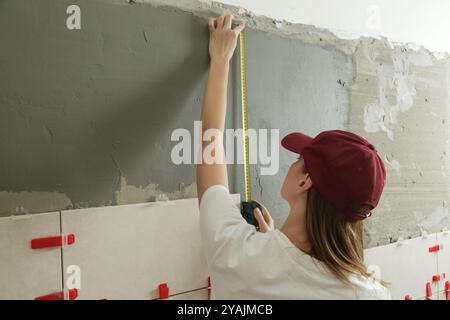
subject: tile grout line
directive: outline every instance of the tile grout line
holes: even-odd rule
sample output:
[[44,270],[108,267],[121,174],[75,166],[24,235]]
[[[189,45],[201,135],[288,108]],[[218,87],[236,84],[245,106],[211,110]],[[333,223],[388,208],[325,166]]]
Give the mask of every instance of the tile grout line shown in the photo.
[[61,277],[61,286],[64,297],[65,297],[64,290],[65,289],[64,282],[64,265],[63,256],[64,242],[64,238],[62,226],[62,213],[63,212],[59,211],[59,222],[60,234],[62,238],[62,245],[60,249],[60,259]]

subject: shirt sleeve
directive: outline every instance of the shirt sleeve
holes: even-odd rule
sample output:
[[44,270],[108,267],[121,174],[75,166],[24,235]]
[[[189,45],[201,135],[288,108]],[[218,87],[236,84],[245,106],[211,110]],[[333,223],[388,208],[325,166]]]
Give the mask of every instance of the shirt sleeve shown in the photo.
[[222,185],[214,185],[207,189],[200,202],[200,231],[204,250],[209,270],[214,286],[215,296],[224,299],[235,299],[239,293],[246,292],[250,283],[260,283],[262,279],[266,278],[265,272],[270,272],[270,270],[261,270],[261,266],[267,255],[276,256],[270,245],[274,243],[273,238],[274,232],[263,233],[257,232],[255,227],[247,223],[241,214],[238,206],[232,198],[227,188]]
[[256,231],[255,227],[248,224],[242,216],[237,205],[231,196],[228,189],[222,185],[213,185],[207,189],[204,193],[200,203],[200,231],[208,262],[221,254],[225,254],[233,245],[232,242],[238,240],[240,241],[253,235]]

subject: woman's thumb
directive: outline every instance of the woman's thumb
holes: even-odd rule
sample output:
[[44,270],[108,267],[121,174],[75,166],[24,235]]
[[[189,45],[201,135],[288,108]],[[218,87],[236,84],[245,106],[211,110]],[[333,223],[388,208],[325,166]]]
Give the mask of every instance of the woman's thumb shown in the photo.
[[238,36],[244,29],[246,24],[244,23],[246,22],[241,22],[240,24],[233,29],[236,33]]
[[258,209],[260,208],[255,208],[253,211],[255,218],[257,221],[260,227],[261,228],[265,223],[264,219],[260,210]]

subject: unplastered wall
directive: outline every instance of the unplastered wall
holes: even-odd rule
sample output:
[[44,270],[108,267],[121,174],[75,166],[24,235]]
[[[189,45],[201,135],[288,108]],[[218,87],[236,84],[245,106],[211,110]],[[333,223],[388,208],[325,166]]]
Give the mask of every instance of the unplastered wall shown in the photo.
[[367,137],[374,142],[388,170],[388,182],[376,214],[366,222],[369,243],[376,245],[432,231],[437,231],[449,225],[448,212],[449,186],[449,160],[448,156],[449,140],[449,84],[448,79],[449,59],[437,60],[426,50],[413,50],[405,46],[392,46],[386,41],[376,41],[365,39],[360,42],[353,56],[356,68],[356,76],[351,88],[351,104],[349,116],[349,129]]
[[[0,55],[1,109],[1,154],[0,211],[4,215],[180,198],[195,197],[195,173],[193,165],[175,166],[170,159],[171,147],[170,134],[176,128],[192,129],[194,120],[198,119],[208,64],[205,18],[226,12],[247,21],[248,69],[250,116],[250,127],[280,129],[280,136],[294,130],[314,135],[323,130],[339,128],[352,130],[364,136],[376,145],[388,168],[388,183],[379,207],[366,224],[367,247],[391,242],[400,237],[415,237],[423,231],[432,232],[449,225],[447,204],[449,190],[448,153],[449,61],[445,54],[436,54],[418,46],[395,44],[385,39],[368,38],[342,39],[326,29],[284,21],[279,17],[264,17],[240,7],[195,0],[169,1],[148,0],[142,1],[109,0],[75,1],[81,7],[84,24],[81,31],[74,33],[64,28],[66,7],[74,1],[5,1],[1,3],[0,34],[6,46]],[[266,204],[279,226],[289,210],[279,195],[281,183],[294,156],[281,151],[279,175],[261,176],[258,166],[251,167],[254,197]],[[228,127],[239,127],[240,117],[239,66],[234,58],[230,77]],[[229,166],[232,192],[242,192],[242,166]],[[14,17],[23,16],[21,24]]]

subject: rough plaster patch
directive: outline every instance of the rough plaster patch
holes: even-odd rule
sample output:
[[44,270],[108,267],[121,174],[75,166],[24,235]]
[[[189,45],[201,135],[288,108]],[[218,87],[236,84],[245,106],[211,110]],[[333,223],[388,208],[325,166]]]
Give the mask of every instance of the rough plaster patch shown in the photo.
[[[210,0],[133,0],[132,5],[144,3],[158,7],[173,7],[203,18],[208,18],[222,14],[232,14],[238,20],[245,21],[248,27],[270,33],[285,37],[300,39],[306,43],[310,43],[322,46],[333,47],[348,54],[354,53],[361,39],[369,39],[366,37],[340,36],[342,31],[324,29],[317,26],[294,23],[285,20],[281,21],[267,16],[257,15],[253,12],[245,8],[222,3]],[[435,59],[445,59],[450,57],[450,54],[445,52],[432,52],[420,45],[412,43],[402,44],[395,42],[389,42],[384,36],[378,36],[377,40],[386,42],[392,48],[398,45],[407,46],[410,51],[418,51],[425,52],[431,57]],[[129,0],[102,0],[105,2],[126,5],[130,5]]]
[[449,214],[448,208],[445,201],[444,201],[442,206],[437,207],[431,214],[427,214],[423,216],[421,216],[416,213],[415,215],[417,220],[420,220],[420,223],[418,225],[422,231],[428,231],[432,229],[441,225],[442,225],[444,219],[448,218]]
[[179,190],[172,192],[165,192],[159,189],[159,186],[156,184],[149,184],[146,186],[134,186],[128,184],[126,179],[123,175],[120,180],[120,189],[116,191],[115,196],[116,203],[119,205],[152,201],[159,201],[172,200],[186,198],[197,198],[197,187],[195,182],[186,186],[180,183]]
[[[299,39],[306,43],[314,44],[325,47],[332,47],[345,53],[350,54],[354,52],[359,40],[354,40],[342,39],[338,37],[331,31],[313,26],[300,24],[295,24],[284,20],[282,21],[264,16],[259,16],[244,8],[207,0],[135,0],[134,4],[139,3],[143,3],[158,7],[173,7],[205,19],[223,14],[232,14],[237,21],[245,21],[247,27],[283,37],[287,37],[293,39]],[[103,0],[107,2],[119,4],[128,4],[128,2],[121,0]]]
[[[364,106],[364,130],[369,133],[384,131],[390,140],[394,140],[394,135],[393,130],[397,123],[399,114],[407,111],[413,106],[416,93],[416,82],[415,75],[411,70],[411,65],[420,66],[428,66],[433,64],[433,59],[428,53],[422,52],[410,52],[404,48],[396,47],[392,50],[389,50],[388,56],[382,53],[382,48],[372,43],[364,43],[361,47],[366,58],[371,67],[375,72],[378,83],[378,94],[376,102],[369,103]],[[389,100],[393,93],[394,103]]]
[[56,211],[64,209],[69,209],[73,207],[72,202],[65,194],[58,192],[16,192],[0,191],[0,213],[13,214],[11,215],[50,211]]
[[[443,80],[443,73],[448,71],[448,61],[438,61],[432,54],[420,48],[415,51],[411,50],[408,45],[397,46],[374,39],[363,39],[355,55],[356,71],[357,79],[352,88],[352,99],[350,119],[352,128],[365,135],[365,132],[378,132],[367,136],[377,145],[378,149],[391,173],[377,212],[366,224],[366,246],[371,247],[390,243],[398,237],[408,238],[419,236],[421,231],[426,229],[433,233],[449,223],[447,207],[436,207],[436,199],[448,199],[448,180],[444,179],[449,166],[442,166],[447,156],[442,152],[448,149],[446,139],[448,131],[445,127],[445,121],[448,117],[448,97],[445,93],[448,87]],[[435,141],[431,145],[428,139],[434,137]]]
[[399,162],[395,159],[391,159],[391,157],[387,155],[385,155],[385,161],[389,166],[392,169],[396,172],[398,176],[401,176],[401,170],[400,172],[401,167]]

